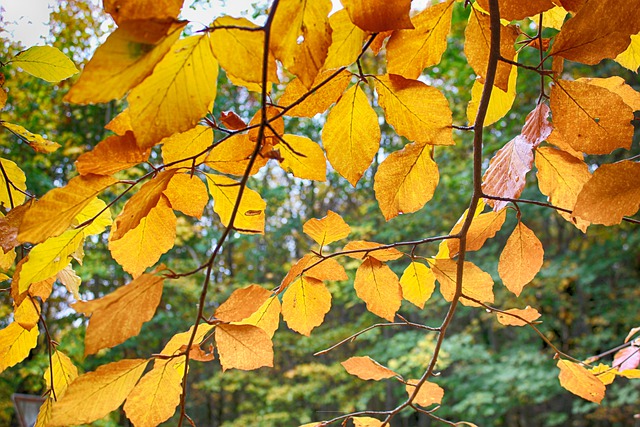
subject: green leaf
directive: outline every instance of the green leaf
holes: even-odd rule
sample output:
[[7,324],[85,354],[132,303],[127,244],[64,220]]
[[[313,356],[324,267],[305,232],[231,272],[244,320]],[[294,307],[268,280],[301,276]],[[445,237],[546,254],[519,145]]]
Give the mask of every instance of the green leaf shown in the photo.
[[20,66],[26,72],[34,76],[53,83],[64,80],[79,72],[74,63],[57,48],[49,46],[35,46],[19,53],[10,63]]

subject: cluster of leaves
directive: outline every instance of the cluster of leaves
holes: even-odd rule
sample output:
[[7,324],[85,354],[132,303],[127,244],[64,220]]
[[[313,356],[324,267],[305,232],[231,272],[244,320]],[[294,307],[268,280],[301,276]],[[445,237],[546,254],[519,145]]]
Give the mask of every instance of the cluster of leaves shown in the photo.
[[[384,413],[361,411],[308,425],[324,425],[349,419],[357,426],[385,425],[407,406],[438,419],[431,406],[440,404],[445,391],[431,379],[447,332],[459,304],[490,310],[504,326],[531,326],[557,354],[560,385],[589,401],[600,402],[615,375],[638,378],[639,344],[632,329],[611,366],[584,363],[559,350],[536,326],[540,313],[533,307],[505,309],[494,307],[494,279],[465,256],[482,248],[502,227],[509,212],[518,220],[501,254],[497,270],[504,286],[517,297],[541,269],[545,250],[533,231],[522,222],[519,204],[533,203],[549,207],[583,232],[592,224],[617,225],[639,211],[640,164],[632,158],[590,169],[584,158],[632,148],[634,111],[640,110],[640,95],[620,78],[566,80],[561,78],[564,59],[593,65],[608,57],[637,70],[640,21],[631,19],[638,2],[524,1],[483,0],[471,5],[445,0],[410,17],[410,1],[343,1],[344,9],[330,16],[331,1],[275,0],[262,27],[244,18],[221,17],[197,34],[181,38],[186,22],[177,20],[182,2],[174,1],[155,8],[144,2],[104,2],[118,27],[98,49],[65,99],[75,104],[100,103],[125,97],[129,106],[106,126],[113,133],[76,160],[77,177],[37,199],[27,192],[25,174],[15,162],[1,159],[0,199],[7,213],[0,221],[3,271],[12,269],[10,289],[14,304],[13,321],[0,332],[1,370],[23,361],[37,344],[40,322],[48,333],[41,311],[57,280],[77,297],[80,283],[72,262],[82,263],[84,240],[110,229],[108,246],[112,257],[134,279],[107,296],[72,304],[74,310],[90,318],[84,342],[84,355],[92,355],[134,337],[155,314],[167,281],[205,272],[194,324],[188,331],[175,334],[159,352],[142,359],[122,359],[81,375],[51,336],[47,336],[50,368],[45,374],[49,396],[41,410],[37,425],[63,425],[92,422],[123,405],[133,425],[157,425],[171,417],[180,405],[180,424],[186,419],[186,389],[190,361],[209,363],[217,356],[223,369],[251,370],[273,365],[273,340],[281,315],[289,328],[306,336],[323,323],[333,301],[325,282],[348,280],[339,259],[347,256],[358,261],[353,288],[370,312],[398,327],[415,328],[438,334],[431,358],[420,378],[408,379],[368,357],[354,357],[342,363],[347,372],[365,380],[398,379],[406,389],[407,399]],[[454,129],[473,132],[473,193],[468,208],[448,234],[385,244],[355,239],[328,255],[327,247],[349,236],[352,228],[335,212],[305,222],[303,232],[319,245],[297,261],[276,289],[253,284],[237,290],[211,313],[205,311],[211,279],[224,244],[238,234],[264,234],[266,201],[247,185],[269,161],[299,179],[326,181],[327,164],[355,187],[381,150],[381,130],[376,105],[383,109],[385,122],[409,143],[389,154],[375,170],[374,194],[385,221],[420,210],[433,197],[440,178],[436,154],[454,144]],[[446,48],[452,13],[455,7],[471,7],[463,51],[477,77],[466,114],[471,126],[454,125],[446,96],[420,78],[425,68],[439,64]],[[205,261],[192,271],[178,272],[157,261],[175,245],[177,213],[200,220],[210,198],[223,230]],[[518,68],[534,71],[540,75],[540,96],[518,136],[497,151],[483,176],[483,128],[506,116],[515,101]],[[33,47],[2,65],[17,66],[35,76],[55,83],[78,72],[72,62],[53,47]],[[238,107],[214,117],[219,67],[233,84],[259,94],[259,108],[250,119]],[[422,309],[432,296],[436,281],[449,308],[439,328],[411,322],[398,313],[403,299]],[[328,111],[320,144],[305,136],[285,133],[285,117],[311,118]],[[53,152],[60,146],[15,124],[1,121],[2,126],[40,152]],[[535,161],[538,187],[549,203],[519,199]],[[386,74],[365,74],[361,60],[368,54],[385,52]],[[519,63],[516,45],[540,51],[540,63],[531,66]],[[510,22],[537,17],[537,35],[531,37]],[[126,172],[146,161],[151,170],[136,179],[127,179]],[[405,256],[411,260],[400,278],[388,265]],[[416,250],[436,241],[441,245],[433,257],[418,256]],[[274,84],[285,89],[275,102],[271,97]],[[551,38],[543,38],[544,27],[561,30]],[[128,196],[114,221],[110,213]],[[334,347],[369,331],[365,328]],[[546,59],[553,59],[552,69],[545,68]]]

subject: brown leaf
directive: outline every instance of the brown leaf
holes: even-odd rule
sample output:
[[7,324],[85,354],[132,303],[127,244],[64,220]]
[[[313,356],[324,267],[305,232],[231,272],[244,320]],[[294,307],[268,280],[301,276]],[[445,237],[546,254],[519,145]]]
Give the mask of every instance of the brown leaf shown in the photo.
[[376,361],[367,356],[363,357],[352,357],[341,363],[345,370],[350,374],[358,377],[364,380],[373,380],[378,381],[382,379],[392,378],[398,376],[398,374],[390,369],[380,364]]
[[229,130],[241,130],[247,127],[246,123],[233,111],[226,111],[221,113],[220,118],[221,123]]

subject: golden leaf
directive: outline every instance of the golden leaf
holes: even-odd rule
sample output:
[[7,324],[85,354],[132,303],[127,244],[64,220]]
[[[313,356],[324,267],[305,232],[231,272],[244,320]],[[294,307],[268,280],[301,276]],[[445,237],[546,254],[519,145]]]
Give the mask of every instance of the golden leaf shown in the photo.
[[[421,386],[413,402],[421,406],[426,407],[436,404],[440,404],[444,395],[444,390],[437,384],[426,381]],[[419,380],[415,379],[409,379],[405,388],[408,395],[411,396],[415,392],[416,386]]]
[[102,103],[121,98],[131,89],[141,83],[145,78],[151,74],[155,66],[167,53],[179,37],[187,22],[163,21],[128,21],[121,24],[107,39],[104,43],[97,48],[91,59],[85,66],[78,80],[65,96],[64,101],[79,104]]
[[290,172],[295,176],[299,178],[320,181],[326,181],[326,160],[323,152],[319,145],[307,137],[296,135],[286,134],[282,136],[283,140],[278,146],[282,159],[280,166],[286,171]]
[[13,366],[25,359],[29,354],[31,349],[35,348],[37,344],[37,339],[39,334],[37,326],[29,330],[25,329],[16,322],[12,322],[6,327],[0,331],[0,372],[4,371],[8,368]]
[[431,157],[431,145],[407,144],[403,149],[390,154],[380,165],[376,173],[374,186],[375,194],[379,207],[387,221],[401,214],[412,213],[422,208],[433,196],[439,180],[438,167]]
[[131,123],[131,118],[129,112],[129,108],[127,108],[114,117],[106,126],[105,124],[105,129],[110,130],[116,134],[116,135],[123,136],[125,135],[127,131],[133,131]]
[[78,312],[91,317],[85,333],[85,355],[94,354],[101,349],[112,347],[125,341],[129,338],[138,334],[143,324],[152,318],[161,299],[164,279],[162,277],[149,274],[144,274],[126,285],[103,297],[86,302],[81,300],[71,305]]
[[327,153],[328,160],[338,173],[347,179],[354,187],[371,163],[379,148],[380,142],[380,129],[377,115],[370,105],[366,96],[358,85],[354,85],[344,94],[330,112],[322,132],[323,145]]
[[[155,145],[164,137],[191,129],[206,113],[216,97],[218,64],[213,55],[208,34],[187,37],[177,41],[171,49],[155,67],[152,74],[130,92],[128,96],[130,121],[139,146],[145,148]],[[180,114],[176,114],[176,109],[180,109]]]
[[435,277],[432,271],[425,264],[413,261],[409,264],[404,271],[400,279],[400,286],[401,284],[403,298],[422,309],[427,300],[430,298],[435,288]]
[[[541,315],[536,309],[528,306],[524,309],[511,309],[507,310],[503,313],[496,312],[496,316],[499,323],[506,326],[526,326],[528,322],[532,322],[540,317]],[[524,321],[518,318],[511,315],[505,313],[509,313],[521,317]]]
[[505,286],[518,297],[524,286],[530,282],[535,276],[543,265],[544,250],[542,244],[532,231],[525,225],[520,220],[508,239],[500,256],[498,267],[498,272]]
[[[552,0],[499,0],[499,4],[500,18],[509,21],[520,20],[537,15],[554,7]],[[489,10],[489,4],[488,0],[479,0],[478,3],[484,10]]]
[[450,29],[454,0],[447,0],[441,3],[433,5],[410,19],[415,28],[410,30],[398,30],[393,33],[387,44],[387,69],[389,74],[396,74],[411,79],[417,79],[425,68],[438,64],[447,46],[447,39]]
[[118,408],[129,394],[142,375],[148,363],[148,360],[138,359],[124,359],[119,361],[100,366],[97,370],[80,376],[70,385],[63,397],[53,404],[50,426],[66,426],[81,423],[90,423],[103,417],[112,411]]
[[331,15],[329,21],[332,31],[332,41],[328,51],[327,57],[324,63],[324,69],[328,70],[350,65],[354,63],[361,52],[367,33],[356,26],[352,23],[346,10],[342,9]]
[[[241,176],[246,172],[250,159],[255,149],[255,142],[250,141],[248,134],[236,134],[216,144],[207,156],[205,161],[206,165],[218,171],[223,173]],[[251,175],[255,174],[266,164],[268,159],[265,157],[258,155],[249,173]]]
[[114,238],[113,231],[109,239],[109,249],[113,258],[128,272],[135,277],[139,276],[146,268],[155,264],[163,254],[173,247],[176,235],[177,219],[165,196],[162,196],[159,201],[140,222],[137,226],[118,239]]
[[583,367],[573,362],[566,360],[558,360],[557,366],[560,370],[559,379],[561,386],[572,393],[577,395],[589,401],[599,404],[604,397],[605,393],[605,385],[593,374]]
[[427,144],[436,145],[453,145],[452,132],[452,114],[447,100],[439,90],[417,80],[410,80],[398,75],[386,75],[377,77],[376,88],[378,95],[378,102],[385,112],[386,120],[393,126],[397,133],[421,145]]
[[[299,79],[294,79],[286,86],[285,91],[278,101],[280,106],[287,107],[292,104],[297,103],[294,107],[287,111],[285,115],[296,117],[312,117],[329,109],[330,106],[337,101],[346,89],[352,77],[351,73],[345,70],[341,72],[324,84],[323,83],[327,79],[336,71],[330,70],[319,72],[311,87],[315,88],[322,84],[319,88],[310,94],[308,89],[302,84]],[[305,100],[299,101],[303,96],[306,96]]]
[[340,0],[347,11],[352,22],[363,30],[371,32],[381,32],[389,30],[408,29],[414,28],[410,18],[411,0],[398,0],[391,2],[380,0]]
[[613,368],[607,365],[601,363],[596,366],[588,370],[597,377],[605,386],[611,384],[615,379],[615,378],[619,373],[617,368]]
[[191,129],[181,133],[177,133],[162,140],[162,153],[164,164],[171,164],[170,168],[191,168],[200,164],[204,161],[207,149],[212,146],[214,139],[213,129],[207,126],[199,125]]
[[291,283],[301,275],[323,281],[327,280],[332,281],[336,281],[347,280],[347,276],[343,267],[333,258],[322,258],[314,254],[306,254],[291,268],[283,280],[280,286],[280,292],[284,290]]
[[76,168],[81,175],[95,174],[100,175],[112,175],[115,173],[129,168],[147,160],[149,155],[150,151],[141,149],[136,144],[135,138],[131,132],[127,132],[122,136],[110,136],[96,145],[92,151],[86,152],[79,157],[76,162]]
[[218,350],[223,371],[228,369],[253,370],[264,366],[273,367],[273,345],[271,340],[265,331],[255,326],[249,325],[241,325],[221,324],[216,327],[215,335],[215,339]]
[[[211,174],[205,174],[210,194],[213,198],[214,202],[214,210],[219,216],[223,225],[226,227],[230,226],[231,218],[239,195],[240,183],[224,176]],[[264,233],[265,215],[266,202],[262,199],[258,193],[246,187],[244,191],[232,227],[242,233]]]
[[358,297],[366,303],[367,310],[393,323],[396,312],[401,307],[402,293],[398,277],[387,265],[369,255],[364,261],[357,270],[354,284],[354,288]]
[[209,196],[205,185],[200,178],[186,174],[177,174],[172,177],[163,193],[167,198],[172,208],[199,219],[202,215],[205,207],[209,200]]
[[[463,269],[462,294],[473,298],[481,302],[494,303],[493,284],[493,280],[490,275],[469,261],[465,261]],[[449,259],[436,259],[430,262],[432,271],[440,284],[440,291],[446,301],[452,301],[456,291],[457,269],[457,261]],[[478,304],[463,297],[459,300],[463,305],[470,306],[479,306]]]
[[584,185],[578,196],[573,212],[575,216],[595,224],[612,225],[620,223],[624,216],[631,216],[638,212],[640,205],[640,163],[626,160],[617,163],[601,165]]
[[14,304],[14,322],[18,323],[20,326],[29,331],[35,327],[40,319],[41,307],[37,300],[28,298],[27,298],[20,304]]
[[[193,326],[187,331],[176,334],[169,340],[163,349],[160,354],[166,356],[175,356],[180,353],[184,354],[187,346],[193,333]],[[198,326],[193,342],[193,345],[199,345],[214,327],[214,326],[205,323]],[[184,370],[184,356],[170,359],[158,358],[154,361],[154,368],[158,368],[167,364],[171,363],[172,360],[179,360],[180,365]]]
[[62,283],[73,296],[76,300],[80,299],[79,291],[79,287],[81,283],[81,278],[77,275],[73,269],[70,264],[57,273],[56,278],[58,280]]
[[[506,91],[495,85],[492,89],[492,93],[489,102],[483,126],[488,126],[496,122],[502,118],[511,110],[517,94],[516,90],[516,86],[518,71],[517,67],[512,67],[508,79],[508,86]],[[472,124],[475,123],[477,114],[480,104],[481,97],[484,90],[483,78],[476,78],[472,87],[471,94],[471,99],[467,107],[466,113],[468,122]],[[517,56],[513,60],[517,60]]]
[[19,66],[26,72],[45,81],[55,83],[66,79],[78,73],[79,71],[71,60],[57,48],[50,46],[34,46],[21,52],[9,61],[9,63]]
[[378,381],[382,379],[392,378],[400,375],[367,356],[364,357],[352,357],[341,363],[341,364],[348,373],[364,380],[373,380]]
[[[474,217],[467,233],[466,251],[475,251],[480,249],[488,239],[493,238],[502,227],[506,218],[506,211],[502,210],[498,212],[493,211],[486,213],[482,213]],[[458,255],[460,247],[460,239],[449,239],[445,241],[449,250],[449,257],[452,258]],[[450,232],[452,235],[457,234],[461,231],[463,223],[466,218],[466,213],[456,224]]]
[[633,135],[633,111],[618,94],[607,89],[584,81],[572,81],[560,80],[553,85],[550,100],[554,126],[568,143],[576,150],[589,154],[607,154],[618,148],[630,149]]
[[351,230],[350,226],[344,221],[340,215],[328,209],[326,216],[320,219],[313,218],[304,223],[303,228],[303,232],[313,239],[317,243],[321,246],[324,246],[345,238],[350,234]]
[[234,290],[227,300],[216,309],[214,315],[218,319],[227,322],[235,322],[242,321],[256,312],[269,297],[273,294],[266,289],[256,284],[252,284],[243,288]]
[[21,126],[3,121],[0,120],[0,124],[26,143],[37,152],[42,153],[51,153],[56,151],[60,146],[60,144],[44,139],[41,135],[33,133]]
[[130,20],[161,20],[169,18],[176,18],[180,12],[183,2],[180,0],[137,0],[134,2],[123,0],[105,0],[103,4],[104,11],[112,16],[114,20],[119,26]]
[[343,251],[354,251],[354,252],[344,254],[355,259],[364,259],[367,257],[371,257],[383,262],[397,259],[403,256],[401,252],[394,248],[379,248],[384,245],[378,243],[366,241],[350,241],[344,246]]
[[632,71],[637,73],[640,66],[640,33],[631,36],[631,42],[626,50],[618,55],[614,60],[624,67]]
[[634,111],[640,110],[640,92],[636,91],[632,86],[628,85],[622,77],[616,76],[605,78],[581,78],[576,81],[578,81],[605,88],[614,93],[618,94],[629,107]]
[[352,417],[351,419],[353,422],[355,427],[380,427],[383,425],[382,421],[372,417]]
[[[4,205],[6,210],[12,209],[22,204],[25,200],[25,195],[22,191],[26,191],[26,177],[24,173],[16,163],[10,160],[0,158],[0,163],[3,169],[6,174],[6,178],[4,173],[0,173],[0,205]],[[6,180],[7,177],[10,183]]]
[[289,328],[305,336],[309,336],[312,330],[323,323],[325,315],[328,313],[331,307],[331,295],[324,284],[319,280],[303,276],[294,281],[287,289],[284,294],[282,302],[282,315]]
[[272,338],[279,326],[279,321],[281,310],[281,303],[277,296],[272,296],[265,301],[258,309],[255,313],[241,321],[241,324],[254,325],[264,330],[270,338]]
[[[69,357],[56,348],[51,355],[52,361],[51,369],[46,370],[44,374],[45,383],[49,389],[53,389],[55,392],[57,400],[63,396],[70,385],[78,376],[78,370]],[[53,377],[53,385],[52,382],[52,375]]]

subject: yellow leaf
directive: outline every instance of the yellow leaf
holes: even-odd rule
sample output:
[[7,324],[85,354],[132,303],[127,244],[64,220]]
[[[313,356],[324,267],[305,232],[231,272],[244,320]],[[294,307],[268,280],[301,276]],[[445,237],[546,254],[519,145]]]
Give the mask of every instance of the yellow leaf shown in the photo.
[[[51,354],[52,360],[52,369],[47,369],[44,374],[44,377],[47,387],[54,390],[57,399],[59,399],[63,396],[70,385],[78,376],[78,370],[69,357],[57,349]],[[53,376],[53,388],[52,385],[52,374]]]
[[330,16],[329,21],[332,31],[332,40],[323,69],[333,69],[354,64],[362,49],[364,41],[367,35],[364,31],[354,25],[351,21],[346,10],[342,9]]
[[638,69],[640,66],[640,33],[631,36],[631,42],[626,50],[619,54],[614,60],[624,67],[632,71],[637,73]]
[[282,302],[282,311],[283,319],[291,329],[305,336],[309,336],[312,330],[323,323],[325,315],[329,312],[331,305],[331,294],[320,280],[302,276],[294,281],[287,289],[284,294]]
[[122,136],[110,136],[96,145],[93,150],[85,153],[80,156],[76,162],[76,168],[81,175],[95,174],[102,175],[111,175],[115,173],[129,168],[147,160],[149,155],[150,151],[141,149],[136,144],[135,138],[131,132],[127,132]]
[[15,249],[10,249],[9,251],[5,253],[2,251],[0,251],[0,270],[8,270],[13,264],[16,257],[16,253]]
[[[528,17],[532,17],[546,11],[554,6],[553,0],[533,0],[535,1],[523,0],[518,1],[510,0],[499,0],[499,5],[500,17],[508,21],[518,20],[522,20]],[[489,5],[488,0],[479,0],[478,3],[484,10],[489,10]]]
[[572,393],[577,395],[589,401],[599,404],[604,397],[605,393],[605,385],[593,374],[583,367],[573,362],[566,360],[558,360],[557,366],[560,370],[559,379],[561,386]]
[[[218,171],[223,173],[241,176],[246,172],[249,162],[255,148],[255,142],[250,141],[248,134],[236,134],[216,144],[207,156],[205,161],[206,165]],[[268,158],[258,155],[249,173],[251,175],[256,174],[266,163]]]
[[319,145],[307,137],[296,135],[285,134],[281,137],[285,140],[278,145],[282,159],[280,166],[286,171],[290,172],[295,176],[299,178],[320,181],[326,181],[326,160],[323,152]]
[[372,417],[352,417],[351,419],[353,422],[355,427],[380,427],[384,424],[379,420]]
[[134,229],[130,230],[123,236],[116,240],[113,231],[109,239],[109,249],[113,258],[128,272],[135,277],[139,276],[146,268],[155,264],[163,254],[173,247],[176,235],[177,219],[166,198],[162,196],[156,206],[152,208]]
[[164,164],[170,164],[170,168],[191,168],[200,164],[204,161],[207,149],[212,146],[214,139],[213,129],[207,126],[198,125],[190,130],[172,135],[162,140],[162,153]]
[[640,369],[627,369],[617,374],[624,377],[626,378],[633,379],[635,379],[640,378]]
[[439,173],[437,165],[431,157],[432,145],[421,145],[413,143],[406,145],[403,149],[390,154],[380,165],[376,173],[374,185],[375,195],[381,211],[387,221],[401,214],[412,213],[422,208],[433,196],[439,180]]
[[126,359],[100,366],[97,370],[80,376],[70,385],[63,397],[54,403],[49,426],[65,426],[77,424],[90,423],[103,417],[112,411],[118,408],[129,394],[142,375],[148,363],[148,360],[138,359]]
[[193,216],[199,219],[202,215],[205,207],[209,200],[209,196],[205,185],[200,178],[186,174],[177,174],[172,177],[163,193],[167,198],[172,208],[180,211],[187,215]]
[[[426,407],[436,404],[440,404],[444,395],[444,390],[439,385],[427,381],[422,384],[413,402],[421,406]],[[416,386],[419,380],[413,379],[409,379],[405,388],[408,395],[411,396],[415,392]]]
[[121,213],[116,217],[113,230],[112,228],[110,239],[115,240],[120,239],[131,230],[138,226],[142,219],[146,217],[151,210],[159,204],[164,192],[173,176],[177,170],[169,170],[161,172],[155,177],[144,184],[126,203]]
[[381,0],[340,0],[347,11],[352,22],[363,30],[371,32],[380,32],[389,30],[408,29],[414,28],[410,18],[411,0],[396,0],[392,2]]
[[367,257],[371,257],[383,262],[397,259],[403,256],[401,252],[394,248],[379,248],[384,245],[378,243],[365,241],[349,241],[342,251],[354,251],[351,253],[344,254],[355,259],[364,259]]
[[[216,97],[218,64],[213,55],[208,34],[187,37],[177,41],[154,69],[152,74],[130,92],[128,96],[130,121],[139,146],[145,148],[155,145],[164,137],[191,129],[206,113]],[[178,108],[180,113],[176,114]]]
[[0,157],[0,163],[10,182],[9,184],[7,181],[4,173],[0,173],[0,204],[5,206],[6,211],[22,204],[25,199],[25,194],[21,191],[26,191],[26,177],[23,171],[12,161]]
[[[469,17],[469,22],[465,31],[465,39],[464,52],[471,66],[476,74],[484,79],[486,75],[488,63],[490,47],[490,20],[489,16],[481,12],[474,6]],[[501,25],[500,32],[500,53],[502,57],[512,60],[516,57],[516,52],[514,47],[515,41],[519,34],[514,26],[507,26]],[[509,92],[509,82],[512,65],[501,61],[498,64],[494,85],[506,92]]]
[[253,370],[264,366],[273,367],[273,345],[271,340],[265,331],[255,326],[249,325],[241,325],[221,324],[216,327],[215,335],[215,339],[218,350],[223,371],[228,369]]
[[184,371],[184,365],[179,363],[179,359],[173,359],[167,363],[153,369],[144,375],[130,393],[123,408],[127,416],[136,427],[155,427],[168,419],[174,414],[176,406],[180,403],[180,398],[182,391],[182,382]]
[[344,221],[340,215],[328,209],[326,216],[320,219],[313,218],[307,221],[303,226],[303,232],[313,239],[317,243],[322,247],[347,237],[350,234],[351,230],[350,226]]
[[39,303],[34,299],[26,298],[20,305],[14,304],[14,322],[18,323],[20,326],[29,331],[36,326],[40,318],[41,308]]
[[133,131],[131,123],[131,118],[129,112],[129,108],[126,108],[109,122],[105,125],[105,129],[110,130],[116,134],[116,135],[123,136],[125,135],[127,131]]
[[[265,203],[258,193],[246,187],[244,190],[232,227],[242,233],[264,233],[266,201]],[[224,176],[211,174],[205,174],[207,181],[209,191],[214,201],[214,210],[219,216],[223,225],[226,227],[231,226],[230,221],[239,195],[240,183]]]
[[[640,20],[628,18],[635,17],[637,12],[637,5],[632,2],[621,0],[612,0],[605,2],[597,2],[585,7],[580,8],[576,14],[564,24],[561,31],[556,37],[550,54],[560,56],[566,59],[592,65],[596,64],[606,58],[615,58],[629,46],[630,36],[640,32]],[[604,15],[608,19],[601,19]]]
[[44,139],[41,135],[32,133],[23,127],[19,125],[14,124],[3,121],[0,121],[0,125],[4,127],[19,138],[29,144],[36,152],[45,153],[51,153],[56,151],[60,146],[60,144]]
[[125,341],[129,338],[138,334],[143,324],[152,318],[161,299],[164,279],[162,277],[149,274],[144,274],[126,285],[103,297],[86,302],[80,300],[72,305],[75,310],[91,317],[85,333],[85,355],[94,354],[101,349],[112,347]]
[[80,299],[79,291],[79,287],[81,283],[81,278],[75,273],[70,264],[57,273],[56,278],[66,287],[69,292],[71,292],[76,300]]
[[119,0],[105,0],[103,3],[104,11],[110,14],[116,23],[120,26],[131,20],[167,20],[167,18],[177,18],[183,4],[182,0],[137,0],[134,2]]
[[633,109],[626,104],[620,95],[605,88],[583,81],[573,81],[559,80],[553,86],[551,91],[550,100],[554,126],[566,141],[576,150],[589,154],[608,154],[617,148],[630,149],[634,130],[632,123],[633,117]]
[[568,12],[561,5],[557,5],[550,9],[545,12],[543,16],[542,26],[548,28],[553,28],[560,31]]
[[398,309],[401,307],[402,293],[398,277],[387,265],[369,255],[364,261],[357,270],[354,285],[357,296],[365,302],[368,310],[373,313],[392,322]]
[[352,357],[341,363],[341,364],[348,373],[364,380],[373,380],[378,381],[382,379],[392,378],[398,376],[398,374],[390,369],[380,364],[376,361],[367,356],[363,357]]
[[453,145],[452,132],[452,114],[447,100],[438,89],[431,87],[420,81],[407,79],[398,75],[387,75],[377,77],[376,88],[378,95],[378,102],[385,112],[386,120],[393,126],[397,133],[421,145],[427,144],[436,145]]
[[387,69],[390,74],[397,74],[409,79],[417,79],[425,68],[438,64],[447,46],[447,37],[450,30],[453,6],[455,2],[451,0],[447,0],[441,3],[433,5],[410,19],[415,28],[411,30],[400,30],[393,33],[387,44]]
[[518,318],[507,314],[496,312],[497,319],[500,324],[507,326],[523,326],[527,325],[527,322],[532,322],[540,317],[541,315],[537,310],[529,306],[524,309],[513,309],[505,310],[505,313],[509,313],[521,317],[524,321]]
[[45,401],[40,407],[35,425],[32,427],[48,427],[50,421],[53,403],[55,402],[52,396],[51,396],[45,400]]
[[214,314],[215,318],[219,319],[226,322],[236,322],[241,321],[255,313],[262,305],[265,301],[271,297],[272,293],[268,290],[256,284],[252,284],[243,288],[234,290],[230,296],[216,309]]
[[544,252],[542,244],[531,229],[519,221],[517,225],[507,241],[499,259],[498,268],[499,275],[506,287],[517,296],[519,296],[524,286],[532,280],[541,268],[543,264]]
[[326,58],[332,40],[331,33],[331,27],[327,17],[332,8],[332,2],[328,0],[286,0],[279,4],[273,22],[270,47],[274,51],[275,55],[289,71],[298,77],[305,87],[309,88],[314,81]]
[[94,200],[96,196],[106,188],[117,181],[113,178],[108,176],[89,175],[74,177],[65,187],[53,189],[35,203],[31,205],[24,215],[18,236],[20,242],[40,243],[53,236],[58,236],[66,230],[78,214],[90,203]]
[[601,363],[596,366],[588,370],[597,377],[605,386],[611,384],[619,373],[617,368],[613,368],[607,365]]
[[371,163],[379,148],[380,140],[380,129],[377,115],[370,105],[366,96],[358,85],[354,85],[344,94],[330,112],[322,132],[323,145],[327,153],[328,160],[338,173],[347,179],[354,187]]
[[347,280],[347,276],[343,267],[333,258],[322,258],[314,254],[306,254],[291,268],[283,280],[279,288],[281,293],[287,286],[300,276],[304,276],[323,281],[336,281]]
[[[228,74],[248,82],[262,84],[262,69],[264,45],[264,31],[250,31],[233,28],[219,28],[211,32],[211,48],[220,65]],[[213,22],[212,27],[240,27],[254,29],[258,26],[245,18],[235,18],[224,15]],[[270,53],[268,61],[268,70],[267,77],[269,82],[278,82],[275,60]]]
[[[505,116],[511,109],[516,97],[517,67],[512,67],[508,79],[507,92],[497,86],[493,87],[485,118],[483,125],[488,126],[496,122]],[[466,113],[468,122],[472,124],[475,122],[480,103],[481,96],[484,89],[484,85],[481,78],[477,78],[474,82],[471,93],[471,99],[467,107]],[[517,60],[517,56],[513,60]]]
[[[572,210],[576,203],[578,196],[584,185],[591,177],[587,165],[581,160],[565,152],[549,147],[541,147],[536,150],[535,163],[538,170],[537,174],[539,190],[547,196],[550,203],[561,208]],[[588,226],[588,222],[564,213],[559,213],[566,219],[584,232]]]
[[636,91],[632,86],[628,85],[622,77],[616,76],[605,78],[581,78],[576,81],[578,81],[605,88],[612,92],[617,94],[622,98],[624,103],[630,107],[634,111],[640,110],[640,92]]
[[632,216],[640,209],[640,163],[627,160],[620,162],[601,165],[584,185],[578,196],[573,212],[575,216],[592,223],[607,225],[619,224],[625,216]]
[[258,327],[264,330],[271,339],[279,326],[279,319],[281,311],[281,303],[277,296],[272,296],[265,301],[258,309],[255,313],[241,321],[242,324],[253,325]]
[[5,88],[0,87],[0,110],[4,108],[6,105],[6,104],[8,97],[6,90]]
[[[287,111],[285,115],[297,117],[312,117],[317,114],[325,112],[331,105],[337,101],[346,89],[352,77],[351,73],[345,70],[341,72],[327,82],[323,83],[336,71],[332,70],[327,70],[319,73],[311,86],[314,88],[322,84],[318,89],[311,93],[308,88],[303,85],[299,79],[294,79],[288,83],[283,94],[278,101],[279,105],[286,107],[296,103],[294,107]],[[304,100],[300,101],[304,96]]]
[[35,348],[39,332],[37,326],[29,330],[25,329],[16,322],[12,322],[6,327],[0,331],[0,372],[4,371],[8,368],[13,366],[25,359],[29,354],[31,349]]
[[401,284],[403,298],[422,309],[425,303],[431,296],[435,288],[435,277],[433,273],[425,264],[417,262],[411,262],[404,271],[400,279],[400,286]]
[[66,79],[79,72],[79,71],[71,60],[57,48],[50,46],[34,46],[21,52],[8,62],[20,67],[29,74],[49,82],[55,83]]
[[163,21],[129,21],[121,24],[107,39],[104,43],[97,48],[91,59],[84,68],[78,80],[72,87],[65,97],[64,101],[78,104],[103,103],[116,99],[120,99],[131,89],[139,84],[152,72],[154,67],[164,56],[179,37],[187,22]]
[[[166,356],[175,356],[181,352],[188,344],[193,333],[193,325],[188,331],[176,334],[169,340],[163,349],[160,354]],[[203,340],[214,327],[213,325],[205,324],[199,324],[193,342],[194,345],[200,345]],[[180,365],[184,370],[184,356],[178,358],[170,359],[157,358],[154,363],[154,368],[156,368],[171,363],[171,360],[178,359],[180,360]]]
[[[493,211],[486,213],[482,213],[474,217],[467,233],[466,251],[476,251],[482,248],[487,239],[493,238],[502,227],[506,218],[506,209],[498,212]],[[460,243],[459,239],[449,239],[445,241],[449,250],[449,257],[452,258],[459,254]],[[461,231],[463,223],[466,218],[466,213],[460,222],[458,221],[449,234],[457,234]]]
[[[490,275],[469,261],[465,261],[463,269],[462,294],[473,298],[481,302],[494,303],[493,284],[493,280]],[[446,301],[452,301],[454,295],[456,290],[457,270],[457,262],[450,259],[436,259],[430,262],[433,272],[440,285],[440,291]],[[478,304],[463,297],[459,300],[463,305],[470,306],[479,306]]]

